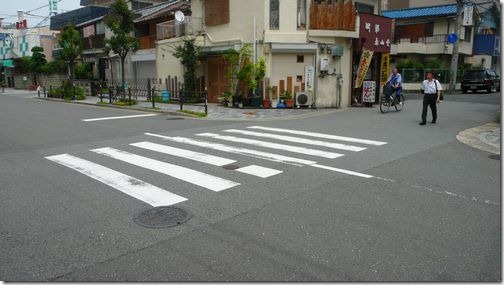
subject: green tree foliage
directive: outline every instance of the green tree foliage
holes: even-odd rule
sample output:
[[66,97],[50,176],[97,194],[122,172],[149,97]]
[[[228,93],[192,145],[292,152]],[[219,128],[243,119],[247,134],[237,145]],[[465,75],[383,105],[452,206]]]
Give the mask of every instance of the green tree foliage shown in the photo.
[[14,61],[14,73],[17,74],[28,74],[30,71],[30,58],[25,56],[25,57],[16,58],[12,61]]
[[88,63],[84,63],[77,66],[76,65],[75,75],[77,79],[92,79],[93,75],[92,72],[92,68],[90,64]]
[[245,44],[237,51],[230,49],[224,56],[229,65],[226,77],[230,83],[230,92],[236,94],[245,91],[256,93],[256,89],[260,81],[264,78],[266,69],[265,61],[262,57],[257,63],[253,63],[251,59],[252,53],[252,44]]
[[32,55],[30,59],[30,69],[34,74],[34,84],[37,84],[37,74],[41,72],[43,67],[47,62],[45,55],[43,52],[44,51],[42,47],[36,46],[31,49]]
[[174,48],[173,56],[179,59],[184,67],[184,85],[185,91],[195,94],[197,83],[196,73],[201,50],[201,47],[197,46],[194,38],[183,38],[183,44],[175,47]]
[[125,80],[125,71],[124,67],[125,59],[128,53],[128,52],[137,50],[139,46],[138,40],[134,37],[132,35],[134,28],[132,12],[129,10],[125,0],[117,0],[110,6],[111,10],[104,20],[107,26],[111,29],[114,34],[112,37],[105,39],[105,52],[108,54],[111,50],[121,58],[121,79],[124,86]]
[[67,70],[67,67],[65,62],[61,60],[56,60],[47,63],[42,67],[41,68],[40,73],[44,74],[48,74],[63,73]]
[[58,42],[62,49],[61,50],[59,55],[61,59],[67,63],[70,83],[73,84],[74,74],[74,67],[76,59],[80,56],[82,52],[80,34],[71,23],[62,30],[60,39]]

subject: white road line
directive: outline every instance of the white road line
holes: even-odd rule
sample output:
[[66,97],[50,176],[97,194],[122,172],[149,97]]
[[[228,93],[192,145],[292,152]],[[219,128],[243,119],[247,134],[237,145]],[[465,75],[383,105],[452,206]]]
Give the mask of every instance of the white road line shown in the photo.
[[374,176],[361,173],[343,169],[326,166],[325,165],[313,164],[315,165],[311,165],[311,166],[319,168],[328,170],[342,173],[350,175],[352,175],[365,178],[374,178],[372,177]]
[[326,134],[313,132],[300,131],[287,129],[256,126],[251,126],[246,128],[265,130],[286,133],[302,135],[320,138],[338,140],[365,144],[374,145],[378,145],[378,146],[387,144],[387,142],[378,141],[362,139],[340,136]]
[[316,164],[317,162],[308,160],[295,158],[271,153],[259,151],[252,150],[243,148],[239,148],[217,143],[212,143],[205,141],[197,140],[181,137],[169,137],[167,136],[149,133],[144,133],[147,135],[156,137],[180,143],[193,145],[206,148],[232,153],[244,155],[256,158],[264,159],[298,166]]
[[336,158],[343,156],[343,154],[312,149],[283,144],[274,143],[257,140],[242,138],[231,136],[222,136],[217,134],[209,133],[196,134],[199,136],[209,137],[217,139],[235,142],[241,143],[263,147],[281,150],[315,156],[329,158],[331,159]]
[[248,174],[256,176],[263,178],[265,178],[273,176],[283,172],[283,171],[278,170],[259,166],[255,165],[252,165],[244,167],[235,170],[237,171]]
[[108,117],[98,118],[88,119],[84,119],[81,121],[87,122],[98,121],[107,120],[124,119],[128,118],[147,117],[156,116],[159,114],[144,114],[140,115],[134,115],[126,116]]
[[130,145],[149,150],[175,156],[184,158],[208,164],[218,166],[222,166],[234,163],[237,161],[229,159],[203,153],[173,147],[144,141],[145,142],[134,143],[130,144]]
[[162,173],[175,178],[218,192],[224,190],[225,190],[241,184],[231,181],[187,168],[137,155],[108,147],[97,149],[91,150],[91,151],[141,167]]
[[[218,166],[222,166],[231,164],[237,162],[234,160],[228,159],[217,156],[207,154],[168,146],[149,142],[141,142],[137,143],[130,144],[130,145],[162,153],[176,156],[212,165]],[[268,168],[259,166],[249,166],[241,168],[235,170],[252,175],[264,178],[278,174],[283,172],[275,169]]]
[[254,132],[234,129],[230,129],[228,130],[224,130],[224,132],[238,133],[246,135],[275,139],[297,143],[321,146],[331,148],[344,150],[357,152],[367,149],[364,147],[360,147],[342,144],[315,140],[302,138],[298,137],[279,135],[267,133]]
[[49,156],[45,158],[70,168],[120,191],[155,207],[172,205],[181,202],[186,201],[187,199],[133,177],[126,175],[122,173],[89,161],[67,154],[59,154],[61,155]]

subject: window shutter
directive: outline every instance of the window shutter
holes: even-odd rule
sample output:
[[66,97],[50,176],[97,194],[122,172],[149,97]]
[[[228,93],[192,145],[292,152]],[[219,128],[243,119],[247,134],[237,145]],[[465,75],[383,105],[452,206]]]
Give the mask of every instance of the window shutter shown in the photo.
[[222,24],[229,23],[229,0],[204,0],[205,16],[205,25],[210,26],[220,25]]

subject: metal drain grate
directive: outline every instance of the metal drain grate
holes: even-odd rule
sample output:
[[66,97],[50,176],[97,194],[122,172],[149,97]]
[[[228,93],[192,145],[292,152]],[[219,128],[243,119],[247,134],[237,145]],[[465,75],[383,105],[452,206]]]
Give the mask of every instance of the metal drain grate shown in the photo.
[[500,155],[490,155],[488,156],[490,159],[499,160],[500,162],[501,158]]
[[184,118],[178,117],[167,117],[166,120],[184,120]]
[[158,228],[173,227],[182,224],[186,222],[191,218],[192,218],[192,214],[185,210],[177,207],[171,206],[162,206],[160,207],[155,207],[142,212],[134,218],[134,222],[144,227],[153,228]]

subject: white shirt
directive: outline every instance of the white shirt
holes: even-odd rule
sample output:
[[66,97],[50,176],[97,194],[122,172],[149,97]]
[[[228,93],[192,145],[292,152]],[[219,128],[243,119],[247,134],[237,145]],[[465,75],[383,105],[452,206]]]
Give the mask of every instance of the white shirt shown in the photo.
[[432,81],[426,80],[424,80],[422,84],[422,89],[423,89],[425,94],[437,94],[436,89],[436,84],[437,86],[437,90],[443,90],[441,85],[438,80],[434,79],[430,80]]

